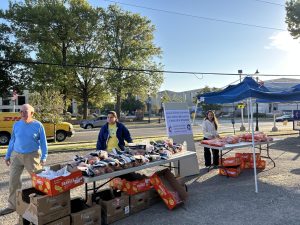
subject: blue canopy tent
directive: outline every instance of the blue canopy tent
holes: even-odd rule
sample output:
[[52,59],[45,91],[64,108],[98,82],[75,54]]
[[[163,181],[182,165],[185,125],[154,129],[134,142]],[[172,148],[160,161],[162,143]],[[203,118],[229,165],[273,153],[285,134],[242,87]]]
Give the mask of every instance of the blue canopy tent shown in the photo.
[[254,99],[259,100],[263,102],[275,102],[296,101],[300,101],[300,91],[290,92],[271,92],[266,88],[262,85],[258,83],[251,77],[245,77],[241,83],[234,85],[229,86],[223,90],[218,92],[205,93],[205,94],[199,96],[198,98],[200,102],[202,101],[206,103],[213,104],[232,103],[240,101],[244,99],[249,99],[250,103],[251,122],[252,138],[252,144],[254,163],[255,190],[255,192],[258,192],[257,182],[256,169],[254,137],[253,112],[252,101]]

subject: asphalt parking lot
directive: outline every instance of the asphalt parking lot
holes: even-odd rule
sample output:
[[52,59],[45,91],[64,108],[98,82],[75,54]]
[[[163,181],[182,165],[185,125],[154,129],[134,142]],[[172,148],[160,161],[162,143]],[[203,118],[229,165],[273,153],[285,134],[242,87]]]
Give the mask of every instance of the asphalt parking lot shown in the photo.
[[[229,178],[218,175],[218,171],[215,169],[208,172],[203,166],[203,152],[201,147],[196,143],[197,152],[199,164],[199,174],[197,175],[185,178],[188,186],[189,199],[185,204],[172,211],[168,210],[163,202],[158,203],[143,211],[115,223],[116,225],[127,224],[183,224],[218,225],[252,225],[256,224],[273,225],[282,225],[280,224],[296,225],[300,224],[299,210],[300,196],[300,185],[299,181],[300,175],[300,137],[296,136],[285,136],[283,140],[271,145],[271,157],[276,161],[276,167],[273,167],[273,163],[268,160],[266,169],[258,173],[258,193],[255,193],[253,170],[243,171],[239,177],[235,178]],[[1,159],[0,168],[1,168],[0,189],[0,208],[5,206],[8,193],[8,169],[4,164],[3,158]],[[52,164],[72,160],[75,154],[84,154],[84,152],[68,152],[66,153],[57,153],[49,155],[48,164]],[[18,218],[18,214],[14,213],[6,216],[0,217],[0,224],[6,225],[17,224]],[[83,186],[72,190],[72,197],[83,196]],[[24,171],[23,176],[24,187],[30,186],[31,182],[28,174]],[[238,152],[249,152],[249,149],[239,149]]]

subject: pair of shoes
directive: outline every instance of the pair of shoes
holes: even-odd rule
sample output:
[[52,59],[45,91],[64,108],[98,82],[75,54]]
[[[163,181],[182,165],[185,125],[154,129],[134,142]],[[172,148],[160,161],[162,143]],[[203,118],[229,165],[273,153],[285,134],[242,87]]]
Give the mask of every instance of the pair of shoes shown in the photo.
[[0,216],[2,216],[15,212],[15,209],[7,208],[3,208],[5,209],[1,209],[0,212]]
[[213,167],[214,169],[218,169],[220,167],[218,165],[214,165]]

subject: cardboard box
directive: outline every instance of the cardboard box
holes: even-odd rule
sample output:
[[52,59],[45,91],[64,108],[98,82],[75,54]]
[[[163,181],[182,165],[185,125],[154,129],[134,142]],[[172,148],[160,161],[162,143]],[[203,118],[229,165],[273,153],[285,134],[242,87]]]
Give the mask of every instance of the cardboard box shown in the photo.
[[[72,173],[68,176],[63,176],[55,178],[50,180],[46,178],[38,176],[37,174],[33,173],[32,176],[32,186],[36,188],[37,190],[41,191],[50,196],[53,196],[61,194],[63,192],[67,191],[84,183],[82,172],[79,170],[75,170],[67,169]],[[63,166],[59,164],[50,167],[50,169],[56,171],[62,168]]]
[[230,157],[226,158],[222,158],[222,162],[221,159],[219,161],[220,165],[225,167],[232,166],[239,166],[241,163],[242,159],[239,157]]
[[241,174],[241,170],[240,166],[236,166],[238,167],[229,167],[219,168],[219,175],[227,176],[231,177],[235,177],[239,176],[240,172]]
[[[235,157],[241,158],[244,162],[248,162],[253,161],[253,153],[237,153],[236,152]],[[257,161],[261,160],[261,156],[260,153],[256,153],[255,155],[256,157],[256,161]]]
[[127,193],[129,195],[133,195],[142,192],[146,191],[152,188],[151,181],[150,183],[150,178],[144,175],[143,175],[136,173],[131,173],[113,179],[110,183],[110,186],[114,189],[120,190]]
[[130,203],[130,212],[131,214],[136,213],[143,210],[147,208],[149,208],[149,199],[150,195],[148,191],[144,192],[142,192],[134,195],[130,195],[129,197]]
[[[71,223],[70,216],[65,216],[67,217],[64,217],[60,219],[54,221],[46,224],[44,225],[70,225]],[[19,218],[19,222],[18,225],[33,225],[33,223],[28,221],[28,220],[25,219],[20,216]]]
[[81,198],[71,199],[71,217],[72,225],[101,225],[101,209],[100,205],[96,204],[95,204],[91,206],[86,205],[85,201]]
[[150,179],[152,184],[169,209],[173,209],[173,208],[187,200],[188,195],[185,189],[176,179],[169,169],[164,169],[164,170],[157,172],[152,175]]
[[25,219],[37,225],[44,224],[51,222],[66,216],[70,214],[70,191],[65,192],[60,195],[54,196],[48,196],[34,188],[23,189],[23,190],[19,189],[16,193],[16,209],[17,213]]
[[[265,169],[266,165],[266,161],[264,160],[260,160],[256,161],[256,168],[259,169],[263,169],[261,170]],[[252,160],[250,163],[250,168],[254,169],[252,168],[254,168],[254,163]]]
[[162,200],[157,192],[154,188],[151,188],[151,189],[147,191],[149,195],[149,198],[148,205],[151,206],[161,201]]
[[101,211],[102,216],[102,220],[103,224],[110,224],[114,222],[129,216],[130,211],[129,200],[129,196],[123,192],[112,190],[114,189],[105,189],[92,195],[92,200],[98,204],[100,204],[102,212]]

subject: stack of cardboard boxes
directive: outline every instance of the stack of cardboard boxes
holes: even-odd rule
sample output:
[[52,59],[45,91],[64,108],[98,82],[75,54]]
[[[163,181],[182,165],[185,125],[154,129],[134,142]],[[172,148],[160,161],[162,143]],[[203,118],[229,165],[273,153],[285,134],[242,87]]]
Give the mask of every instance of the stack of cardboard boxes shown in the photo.
[[[236,152],[235,157],[221,158],[220,163],[219,174],[222,175],[232,177],[236,177],[245,169],[253,169],[254,167],[253,153],[237,153]],[[259,169],[265,169],[266,163],[266,161],[261,159],[260,153],[256,153],[255,155],[256,159],[256,168]]]
[[[87,225],[85,224],[94,225],[101,225],[101,209],[99,205],[92,205],[90,206],[86,205],[84,201],[80,199],[70,199],[70,189],[83,184],[83,179],[81,171],[73,170],[69,169],[70,175],[58,177],[53,179],[49,179],[40,177],[36,174],[32,174],[32,181],[34,187],[17,191],[17,205],[16,210],[20,217],[19,224],[24,225],[28,224],[43,225]],[[57,170],[61,168],[61,165],[56,165],[51,167],[52,170]]]
[[[138,175],[134,173],[113,179],[110,183],[111,188],[101,190],[88,196],[87,202],[80,198],[70,199],[70,189],[83,183],[82,175],[76,171],[72,171],[70,175],[49,180],[49,179],[40,177],[35,174],[32,175],[32,182],[34,187],[17,191],[17,213],[20,215],[19,224],[24,225],[30,224],[41,225],[91,225],[110,224],[147,208],[159,201],[161,197],[169,209],[172,209],[186,200],[187,196],[186,190],[179,183],[169,169],[166,169],[155,173],[150,177]],[[57,165],[52,167],[53,171],[62,167]]]

